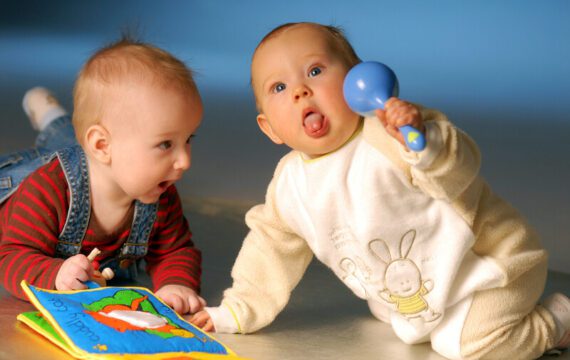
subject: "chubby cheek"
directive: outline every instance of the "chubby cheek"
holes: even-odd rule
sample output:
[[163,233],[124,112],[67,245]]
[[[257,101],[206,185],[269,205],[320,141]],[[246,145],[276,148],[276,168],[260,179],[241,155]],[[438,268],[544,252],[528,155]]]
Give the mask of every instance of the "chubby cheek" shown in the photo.
[[117,182],[123,184],[124,190],[128,193],[134,192],[134,193],[142,191],[141,189],[147,188],[152,178],[152,173],[148,170],[152,167],[151,163],[146,165],[138,159],[129,159],[125,162],[116,164],[116,168],[115,175],[118,176]]
[[353,117],[358,119],[359,115],[352,111],[346,102],[343,96],[342,95],[335,98],[332,97],[330,98],[333,103],[335,107],[335,113],[340,114],[345,118],[349,117],[347,118]]
[[292,121],[292,117],[296,115],[300,116],[300,112],[296,111],[294,106],[283,93],[278,96],[272,97],[266,101],[263,108],[268,116],[278,121]]

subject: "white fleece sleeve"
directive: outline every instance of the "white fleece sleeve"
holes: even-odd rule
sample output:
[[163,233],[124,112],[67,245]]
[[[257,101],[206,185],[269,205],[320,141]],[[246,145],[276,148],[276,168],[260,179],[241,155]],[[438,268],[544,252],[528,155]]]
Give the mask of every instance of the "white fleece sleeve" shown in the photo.
[[420,152],[416,152],[409,150],[402,146],[400,148],[400,154],[405,161],[412,166],[416,167],[418,169],[423,169],[429,167],[434,161],[442,150],[444,144],[441,133],[438,126],[433,122],[426,122],[424,126],[425,130],[426,145],[425,149]]
[[240,329],[238,325],[237,319],[235,319],[230,308],[223,305],[216,307],[206,307],[204,308],[208,313],[214,325],[216,332],[221,333],[239,333]]
[[221,307],[207,309],[212,319],[217,332],[232,332],[247,333],[255,331],[271,323],[278,314],[285,306],[289,300],[291,292],[301,279],[312,258],[313,254],[305,241],[289,229],[281,220],[275,205],[274,185],[278,170],[268,190],[265,204],[256,206],[249,211],[246,216],[246,222],[251,230],[245,239],[232,270],[233,286],[225,291]]
[[471,138],[448,121],[444,114],[434,110],[423,109],[422,113],[424,117],[426,129],[426,149],[421,152],[406,151],[403,147],[400,152],[403,159],[412,166],[410,170],[413,184],[417,186],[432,197],[452,202],[467,189],[478,176],[481,160],[479,149]]

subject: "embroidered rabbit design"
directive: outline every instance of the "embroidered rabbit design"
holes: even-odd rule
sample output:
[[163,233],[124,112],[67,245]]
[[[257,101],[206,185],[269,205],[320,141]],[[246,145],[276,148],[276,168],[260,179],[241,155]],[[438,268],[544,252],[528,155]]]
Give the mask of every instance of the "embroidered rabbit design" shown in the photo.
[[427,294],[433,289],[433,280],[423,280],[420,269],[408,256],[414,242],[416,234],[416,230],[410,230],[403,235],[400,241],[399,258],[393,259],[385,241],[380,239],[373,240],[369,244],[370,251],[387,265],[384,277],[384,281],[385,289],[378,292],[378,295],[385,301],[396,306],[396,310],[408,320],[417,318],[421,318],[426,322],[430,322],[437,319],[442,315],[430,308],[428,303],[424,297]]

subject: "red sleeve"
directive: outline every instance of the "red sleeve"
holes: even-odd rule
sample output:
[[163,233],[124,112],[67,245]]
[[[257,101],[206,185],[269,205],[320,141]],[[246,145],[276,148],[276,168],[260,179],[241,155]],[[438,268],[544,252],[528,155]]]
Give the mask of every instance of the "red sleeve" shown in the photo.
[[53,257],[58,240],[58,236],[61,231],[66,219],[69,200],[68,198],[67,183],[57,158],[51,162],[41,167],[25,179],[20,185],[18,189],[7,201],[0,211],[0,281],[7,291],[20,299],[27,299],[20,285],[22,280],[39,287],[50,289],[55,289],[55,277],[64,260]]
[[160,200],[157,216],[149,241],[149,249],[145,259],[147,263],[147,270],[152,280],[154,289],[157,290],[168,284],[176,284],[190,287],[198,292],[200,288],[201,264],[201,252],[194,245],[191,239],[191,233],[187,221],[184,216],[180,199],[175,187],[171,186]]

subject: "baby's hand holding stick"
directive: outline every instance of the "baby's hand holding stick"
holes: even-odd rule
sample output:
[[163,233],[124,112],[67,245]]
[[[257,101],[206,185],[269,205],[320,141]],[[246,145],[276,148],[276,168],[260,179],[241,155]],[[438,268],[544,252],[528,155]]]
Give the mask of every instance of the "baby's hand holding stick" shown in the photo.
[[106,282],[114,277],[114,273],[111,268],[106,268],[99,272],[99,265],[95,258],[102,252],[98,248],[94,248],[87,257],[92,264],[94,268],[93,277],[94,278],[90,279],[98,284],[102,287],[106,286]]

